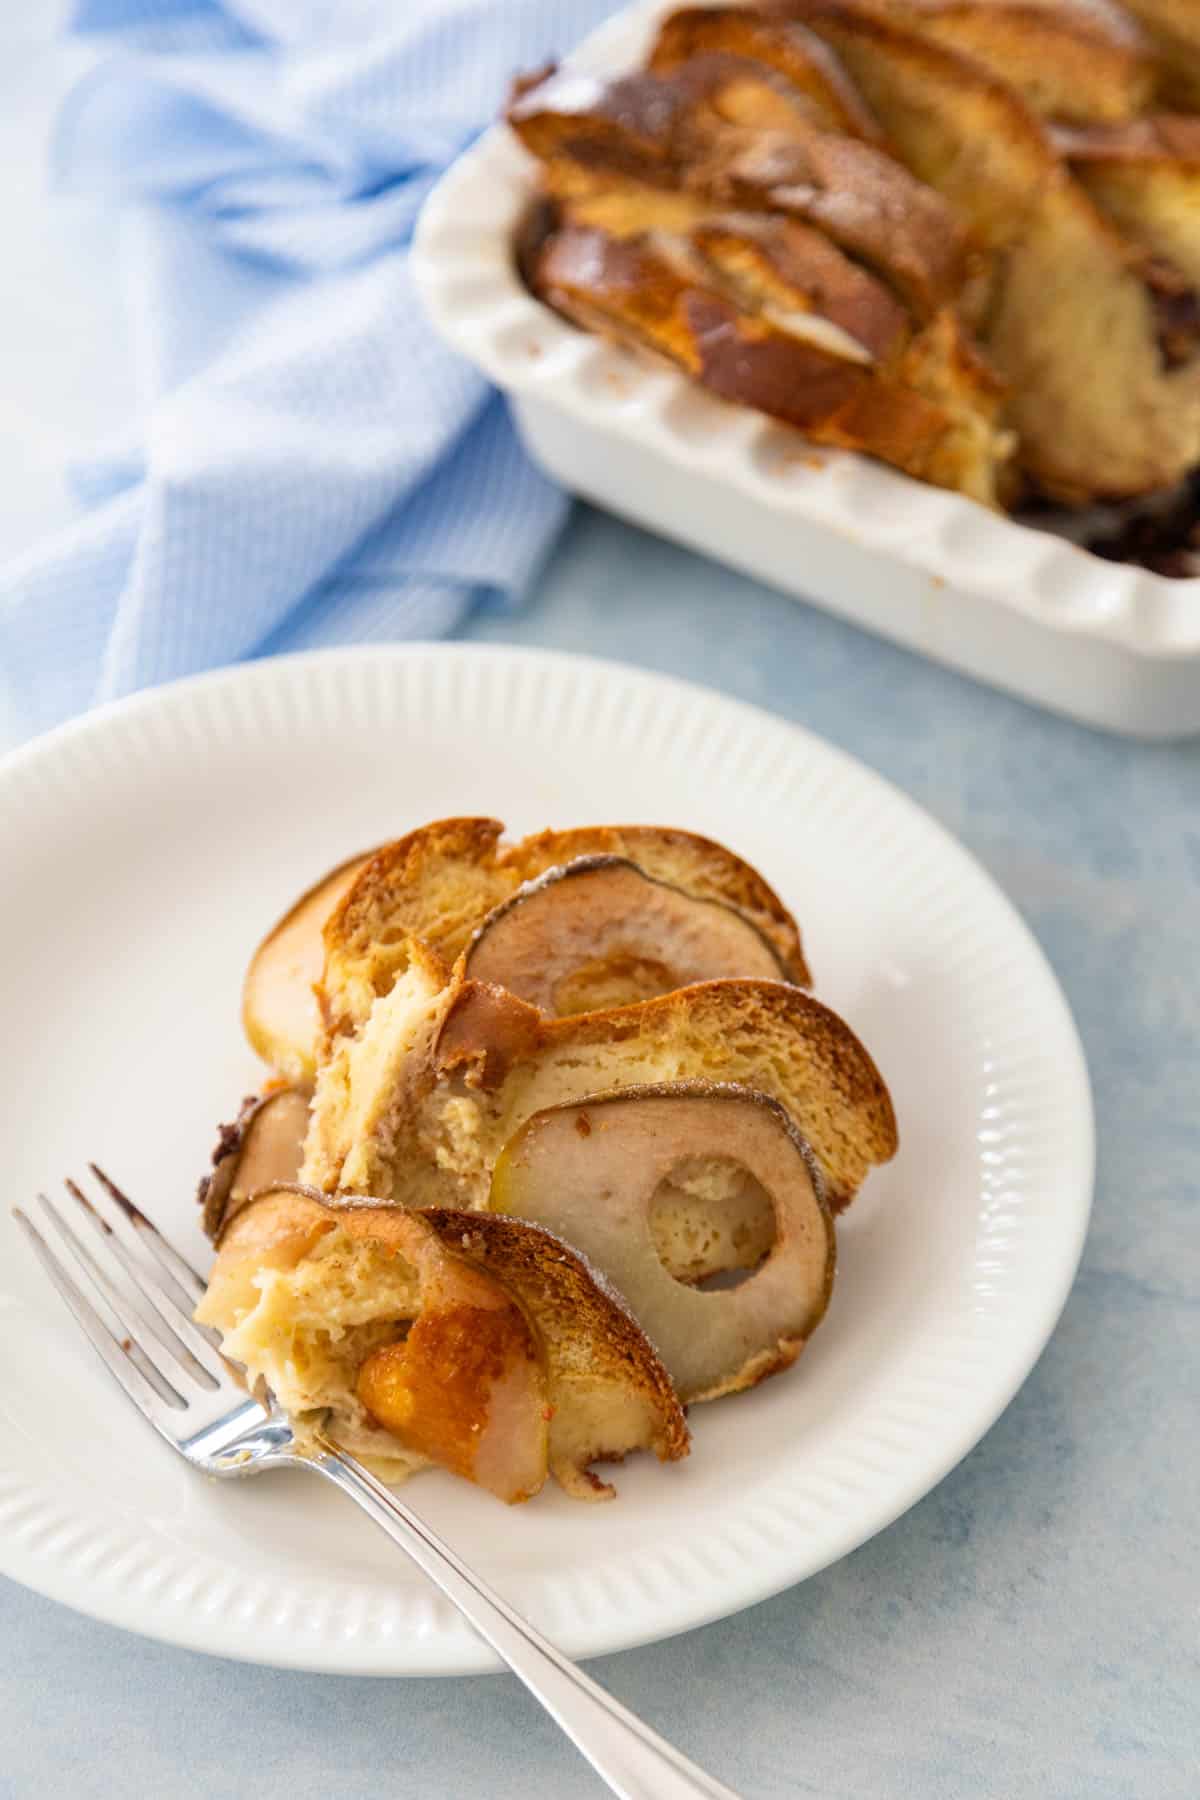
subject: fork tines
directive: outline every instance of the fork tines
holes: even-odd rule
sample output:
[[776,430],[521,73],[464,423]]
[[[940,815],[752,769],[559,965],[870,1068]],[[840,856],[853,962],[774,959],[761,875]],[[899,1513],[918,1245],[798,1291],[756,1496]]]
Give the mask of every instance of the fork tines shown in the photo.
[[[44,1215],[40,1229],[20,1206],[13,1212],[52,1282],[124,1391],[174,1444],[204,1423],[196,1414],[225,1413],[234,1392],[246,1397],[217,1347],[216,1335],[192,1320],[193,1308],[206,1289],[199,1275],[104,1172],[91,1163],[94,1183],[89,1193],[70,1178],[64,1183],[71,1205],[62,1211],[45,1195],[38,1195]],[[64,1247],[85,1281],[81,1287],[51,1241]],[[83,1237],[76,1227],[86,1221]]]

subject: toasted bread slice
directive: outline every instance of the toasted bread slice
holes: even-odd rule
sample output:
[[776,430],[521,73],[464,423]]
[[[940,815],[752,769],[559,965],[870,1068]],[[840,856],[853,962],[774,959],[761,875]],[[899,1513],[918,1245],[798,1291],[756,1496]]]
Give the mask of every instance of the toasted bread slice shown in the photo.
[[971,347],[955,315],[945,310],[891,363],[877,372],[867,360],[852,360],[827,334],[816,340],[809,315],[742,311],[726,296],[730,285],[763,285],[773,277],[768,246],[728,221],[701,238],[698,248],[720,265],[717,282],[699,281],[647,240],[621,240],[597,230],[567,227],[550,237],[535,262],[534,291],[564,315],[623,344],[664,357],[717,397],[754,408],[796,428],[813,442],[866,452],[908,473],[996,506],[1003,492],[1012,441],[996,421],[1003,393],[993,373]]
[[515,1220],[442,1211],[418,1214],[343,1196],[334,1202],[296,1186],[262,1193],[235,1214],[220,1238],[217,1262],[196,1318],[221,1331],[225,1352],[268,1386],[289,1414],[301,1443],[327,1434],[393,1481],[433,1462],[483,1486],[511,1504],[537,1493],[549,1468],[568,1492],[590,1500],[614,1491],[591,1472],[590,1463],[648,1448],[665,1461],[685,1456],[690,1445],[681,1407],[657,1355],[625,1307],[568,1246],[541,1229]]
[[[846,254],[817,229],[798,220],[718,206],[696,196],[633,182],[597,181],[544,214],[537,244],[529,246],[522,268],[527,285],[537,293],[545,281],[540,259],[564,227],[595,231],[610,239],[633,240],[662,256],[674,255],[674,272],[687,274],[697,286],[714,288],[738,308],[759,314],[840,359],[886,366],[895,362],[912,335],[909,312],[884,282]],[[591,280],[585,270],[582,283],[585,296]]]
[[869,1054],[843,1020],[801,990],[781,983],[741,980],[708,982],[627,1007],[554,1019],[498,988],[460,980],[447,987],[415,964],[376,1005],[358,1036],[341,1040],[318,1076],[302,1178],[326,1192],[349,1187],[410,1206],[485,1206],[496,1156],[530,1114],[598,1091],[690,1079],[730,1081],[761,1090],[786,1108],[814,1150],[834,1210],[847,1206],[872,1165],[888,1161],[898,1147],[895,1119],[887,1089]]
[[1174,484],[1200,457],[1200,362],[1171,368],[1162,351],[1156,273],[1142,253],[1119,234],[1073,179],[1045,130],[1014,88],[995,80],[974,60],[899,25],[855,0],[773,0],[771,10],[802,19],[838,52],[908,165],[959,207],[997,258],[995,282],[983,344],[1010,385],[1008,416],[1019,433],[1022,464],[1044,491],[1069,502],[1130,497]]
[[966,241],[957,217],[928,186],[874,146],[847,135],[821,130],[798,113],[792,129],[732,125],[719,115],[712,90],[699,92],[686,67],[667,75],[640,74],[607,84],[577,75],[559,75],[523,93],[508,115],[521,141],[543,162],[550,192],[564,201],[584,197],[598,187],[631,181],[693,195],[725,209],[766,211],[814,226],[888,282],[922,318],[957,300],[969,269]]
[[1150,39],[1157,53],[1158,78],[1162,97],[1167,103],[1185,110],[1200,110],[1200,16],[1193,0],[1121,0],[1125,9],[1137,19]]
[[1057,131],[1056,140],[1076,176],[1098,205],[1130,237],[1183,275],[1192,288],[1200,288],[1200,116],[1156,114],[1117,127]]
[[[794,95],[804,98],[806,116],[821,127],[879,143],[882,133],[855,87],[825,43],[800,24],[771,19],[747,6],[718,5],[685,7],[670,15],[662,24],[646,65],[649,71],[663,76],[711,58],[735,58],[739,72],[757,68],[781,77]],[[767,117],[757,94],[744,105],[734,84],[719,102],[723,116],[735,123],[759,125],[772,123],[773,108],[767,107]]]
[[465,818],[433,822],[382,848],[364,868],[325,927],[325,966],[320,990],[328,1045],[364,1024],[377,997],[386,993],[409,965],[411,939],[422,940],[424,973],[448,979],[450,968],[489,913],[525,883],[581,857],[601,855],[625,859],[652,878],[697,899],[721,904],[742,915],[773,948],[785,978],[806,985],[810,979],[795,921],[771,888],[745,861],[711,840],[669,827],[601,826],[542,832],[512,844],[502,844],[503,824],[491,819]]
[[973,58],[998,78],[1016,88],[1035,112],[1043,116],[1075,123],[1113,123],[1135,118],[1151,103],[1157,79],[1155,56],[1148,37],[1122,9],[1108,0],[868,0],[877,12]]
[[574,1246],[544,1228],[494,1215],[431,1209],[421,1215],[449,1254],[461,1257],[512,1293],[534,1326],[545,1357],[550,1408],[548,1456],[550,1471],[567,1494],[585,1500],[611,1499],[617,1491],[594,1472],[592,1463],[618,1461],[638,1449],[651,1450],[660,1461],[677,1461],[689,1454],[690,1438],[682,1406],[661,1358],[623,1299]]

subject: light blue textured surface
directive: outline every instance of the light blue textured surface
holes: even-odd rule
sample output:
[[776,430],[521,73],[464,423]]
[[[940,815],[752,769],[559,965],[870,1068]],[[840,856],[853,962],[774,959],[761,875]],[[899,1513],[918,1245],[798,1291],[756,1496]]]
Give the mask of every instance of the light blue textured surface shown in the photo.
[[76,489],[91,511],[0,567],[0,677],[25,731],[41,730],[99,700],[252,655],[338,642],[439,636],[466,614],[478,592],[521,593],[564,519],[563,497],[527,460],[483,377],[440,343],[410,285],[407,250],[414,220],[437,175],[501,109],[512,75],[569,46],[613,9],[609,0],[424,0],[416,7],[357,0],[74,0],[75,25],[104,48],[63,105],[51,145],[56,188],[115,198],[136,357],[137,415],[76,471]]
[[[810,726],[890,776],[967,842],[1023,910],[1054,962],[1080,1023],[1095,1083],[1100,1157],[1096,1216],[1081,1274],[1061,1326],[1022,1393],[972,1456],[910,1514],[838,1567],[732,1621],[594,1665],[611,1690],[751,1800],[813,1795],[833,1800],[1192,1800],[1200,1790],[1200,1529],[1200,1126],[1196,1108],[1200,999],[1200,746],[1142,747],[1097,736],[999,697],[613,521],[582,513],[522,616],[477,621],[464,635],[594,652],[704,681]],[[412,1796],[416,1800],[580,1800],[603,1791],[510,1678],[380,1683],[265,1672],[176,1652],[125,1636],[9,1586],[0,1597],[0,1795],[77,1797]]]

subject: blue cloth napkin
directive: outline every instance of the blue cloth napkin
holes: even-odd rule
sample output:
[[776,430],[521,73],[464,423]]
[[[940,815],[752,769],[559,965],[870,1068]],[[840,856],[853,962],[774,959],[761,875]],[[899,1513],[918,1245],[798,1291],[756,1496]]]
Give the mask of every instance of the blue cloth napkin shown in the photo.
[[513,598],[530,579],[562,519],[566,500],[524,458],[500,399],[434,336],[410,284],[406,251],[420,205],[441,172],[500,109],[511,75],[569,47],[614,8],[611,0],[88,0],[77,0],[72,28],[95,36],[103,56],[65,103],[54,148],[57,178],[120,202],[144,417],[73,472],[86,511],[72,528],[0,571],[0,665],[32,730],[138,687],[241,658],[338,642],[435,636],[451,629],[483,593]]

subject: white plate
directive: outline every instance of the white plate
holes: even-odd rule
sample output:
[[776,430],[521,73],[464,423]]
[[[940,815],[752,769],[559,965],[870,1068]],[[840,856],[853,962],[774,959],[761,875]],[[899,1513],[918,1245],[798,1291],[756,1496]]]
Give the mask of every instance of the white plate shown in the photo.
[[[192,1194],[214,1133],[257,1077],[237,1024],[241,972],[256,938],[306,883],[346,855],[439,814],[492,811],[517,831],[590,820],[667,821],[717,836],[759,865],[799,915],[821,994],[858,1028],[893,1088],[903,1141],[898,1160],[872,1177],[841,1228],[841,1267],[831,1312],[795,1370],[749,1395],[695,1410],[692,1458],[670,1469],[640,1458],[618,1472],[619,1500],[590,1508],[551,1492],[513,1511],[439,1473],[412,1482],[411,1500],[572,1655],[589,1655],[663,1637],[736,1610],[803,1578],[863,1542],[924,1494],[985,1432],[1024,1379],[1058,1317],[1076,1266],[1088,1215],[1094,1152],[1089,1091],[1079,1043],[1060,989],[1024,926],[981,869],[932,821],[880,779],[804,732],[708,692],[627,669],[540,652],[424,646],[331,652],[246,666],[142,695],[62,729],[0,764],[5,850],[0,875],[0,978],[9,1049],[0,1113],[7,1197],[21,1200],[96,1158],[198,1259],[205,1257]],[[338,1496],[294,1473],[223,1486],[199,1479],[150,1433],[100,1368],[5,1216],[0,1282],[0,1567],[25,1583],[103,1619],[192,1648],[279,1665],[376,1674],[475,1672],[492,1659],[414,1571]]]
[[[616,512],[978,678],[1091,724],[1147,738],[1171,738],[1200,732],[1200,579],[1177,580],[1113,562],[858,455],[819,449],[759,413],[712,399],[680,374],[571,327],[528,294],[511,255],[515,230],[538,187],[538,167],[503,125],[493,128],[446,172],[424,207],[414,242],[412,271],[432,319],[444,338],[509,395],[524,442],[553,479]],[[658,21],[679,0],[639,0],[595,31],[568,61],[601,76],[625,72],[642,64]]]

